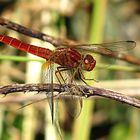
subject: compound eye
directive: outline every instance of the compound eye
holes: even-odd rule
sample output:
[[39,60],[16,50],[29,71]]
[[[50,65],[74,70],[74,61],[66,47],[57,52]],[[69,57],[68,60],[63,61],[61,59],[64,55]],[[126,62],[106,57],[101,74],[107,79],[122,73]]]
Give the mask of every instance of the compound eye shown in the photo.
[[84,64],[83,69],[89,71],[93,70],[93,68],[94,68],[96,64],[96,60],[90,55],[89,54],[85,56],[84,60]]

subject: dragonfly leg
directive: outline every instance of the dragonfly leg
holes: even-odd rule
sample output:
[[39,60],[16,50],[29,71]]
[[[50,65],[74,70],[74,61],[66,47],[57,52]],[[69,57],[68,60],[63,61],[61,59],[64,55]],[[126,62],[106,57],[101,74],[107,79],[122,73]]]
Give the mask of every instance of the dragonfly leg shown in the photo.
[[[68,68],[62,67],[61,66],[57,67],[57,71],[55,71],[55,75],[56,75],[56,77],[59,83],[61,84],[66,84],[66,79],[64,79],[64,77],[62,76],[62,72],[70,70]],[[61,77],[62,80],[62,82],[61,82],[61,80],[60,80],[59,76]],[[58,75],[58,74],[60,74]],[[62,83],[63,82],[63,83]]]
[[[82,107],[82,98],[79,96],[82,91],[83,94],[83,91],[78,87],[76,83],[72,83],[75,82],[74,79],[76,73],[75,71],[70,74],[73,75],[69,78],[71,78],[70,81],[71,86],[70,87],[67,92],[67,93],[71,95],[71,98],[67,99],[63,99],[63,100],[67,107],[69,111],[68,112],[71,116],[77,118],[79,115],[81,111]],[[57,67],[56,76],[60,84],[62,84],[62,82],[65,84],[66,84],[66,79],[64,79],[64,75],[63,77],[62,72],[70,70],[72,70],[64,67],[59,66],[61,67]],[[60,78],[61,77],[62,81],[61,82]],[[76,97],[73,95],[77,95],[77,97]],[[58,76],[59,76],[60,76],[59,78]]]
[[[75,82],[74,78],[77,72],[77,69],[75,70],[70,74],[73,75],[69,78],[71,78],[70,81],[71,86],[68,90],[68,94],[72,95],[71,96],[71,99],[64,99],[64,101],[67,105],[68,107],[68,103],[70,105],[69,109],[72,110],[68,113],[72,114],[70,115],[77,118],[79,115],[81,111],[82,107],[82,97],[80,96],[81,92],[83,94],[85,93],[78,87],[76,83],[73,82]],[[59,67],[57,67],[57,72],[56,70],[55,74],[60,84],[64,83],[65,85],[66,83],[66,79],[64,79],[64,75],[63,77],[62,72],[70,70],[72,70],[61,66]],[[75,96],[73,95],[77,95],[76,99]],[[59,75],[60,77],[58,77]],[[61,81],[60,78],[61,77]],[[73,113],[70,113],[71,112]]]
[[82,82],[89,86],[89,84],[86,84],[88,83],[84,80],[92,80],[96,82],[98,82],[98,81],[92,78],[85,78],[85,77],[81,71],[79,69],[78,71],[78,75],[80,79],[81,81],[82,79]]

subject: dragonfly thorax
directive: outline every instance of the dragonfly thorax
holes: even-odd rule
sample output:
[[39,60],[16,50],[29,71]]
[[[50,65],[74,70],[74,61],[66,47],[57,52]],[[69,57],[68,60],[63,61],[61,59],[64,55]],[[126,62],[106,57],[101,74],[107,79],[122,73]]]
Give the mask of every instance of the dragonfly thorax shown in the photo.
[[82,69],[88,71],[92,71],[96,64],[96,61],[91,55],[87,54],[88,55],[84,56],[82,64]]

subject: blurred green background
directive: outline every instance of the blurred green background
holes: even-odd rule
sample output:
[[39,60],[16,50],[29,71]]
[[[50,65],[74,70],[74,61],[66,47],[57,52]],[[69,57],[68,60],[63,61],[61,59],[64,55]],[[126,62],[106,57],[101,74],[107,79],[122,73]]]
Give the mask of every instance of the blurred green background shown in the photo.
[[[67,38],[86,43],[95,43],[110,42],[124,40],[135,40],[137,44],[136,48],[127,52],[139,58],[140,46],[140,0],[59,0],[0,0],[0,16],[27,27],[33,29],[58,37]],[[60,104],[59,108],[59,118],[62,134],[65,140],[140,140],[140,125],[139,121],[140,113],[139,109],[107,99],[101,98],[91,98],[89,99],[84,99],[84,102],[81,114],[78,118],[72,118],[67,114],[66,107]],[[39,102],[19,110],[16,110],[25,103],[29,103],[32,99],[32,97],[38,98],[39,95],[35,93],[31,93],[27,92],[26,94],[22,93],[14,93],[3,98],[0,98],[0,140],[56,140],[61,138],[51,130],[47,131],[51,124],[49,121],[49,107],[46,101]],[[95,86],[115,90],[124,94],[139,97],[140,91],[140,79],[139,81],[140,74],[132,71],[130,69],[136,66],[121,61],[109,59],[95,54],[92,55],[97,59],[97,68],[92,72],[84,74],[93,78],[100,82],[88,82],[91,86]],[[2,56],[6,55],[9,59],[14,56],[25,56],[29,58],[33,58],[38,59],[38,61],[34,62],[33,61],[23,62],[18,59],[15,61],[10,61],[6,59],[0,59],[0,86],[18,83],[37,83],[41,81],[41,64],[40,59],[35,56],[27,54],[14,48],[1,44],[0,55]],[[8,35],[38,46],[45,46],[53,48],[50,44],[25,36],[13,31],[0,26],[0,34]],[[115,68],[110,67],[115,64]]]

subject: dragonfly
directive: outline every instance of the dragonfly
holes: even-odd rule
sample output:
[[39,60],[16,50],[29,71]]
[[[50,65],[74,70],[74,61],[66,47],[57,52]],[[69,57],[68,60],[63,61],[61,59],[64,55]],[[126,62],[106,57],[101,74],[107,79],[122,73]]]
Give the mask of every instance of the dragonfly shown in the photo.
[[[71,45],[59,47],[54,50],[50,50],[50,49],[37,46],[26,43],[12,37],[0,34],[0,42],[7,44],[16,48],[23,51],[27,52],[45,59],[46,61],[47,69],[51,63],[55,63],[59,65],[56,70],[55,73],[57,79],[60,84],[64,83],[65,85],[66,81],[62,73],[62,72],[70,70],[72,70],[72,76],[70,79],[70,84],[72,84],[75,79],[75,75],[78,74],[79,79],[85,83],[86,84],[86,79],[83,74],[82,71],[83,70],[88,72],[93,71],[96,65],[96,60],[90,53],[95,51],[96,49],[96,52],[103,52],[101,53],[106,54],[109,56],[117,56],[119,51],[123,51],[133,49],[136,45],[137,44],[133,41],[121,41],[109,43],[93,44],[80,44],[69,46]],[[51,99],[51,105],[52,121],[53,119],[53,94],[52,92]],[[75,90],[70,90],[70,93],[77,92],[78,92],[78,94],[83,91],[73,89]],[[82,100],[81,98],[79,99],[80,105],[79,110],[83,109],[82,108]]]
[[[96,64],[96,60],[94,59],[92,55],[88,54],[83,54],[79,51],[78,50],[92,51],[96,50],[97,54],[99,51],[105,53],[109,56],[113,55],[118,54],[118,51],[127,50],[129,50],[135,47],[136,46],[136,42],[134,41],[121,41],[109,43],[95,44],[83,44],[73,45],[71,46],[69,45],[65,47],[60,47],[55,50],[54,51],[46,48],[40,47],[23,42],[15,38],[8,36],[0,34],[0,42],[10,45],[20,50],[27,52],[45,59],[46,59],[47,62],[48,60],[57,64],[61,66],[59,67],[57,67],[56,75],[57,77],[57,73],[63,70],[63,68],[69,69],[76,69],[82,81],[84,81],[83,76],[82,78],[81,70],[90,71],[92,71],[94,68]],[[62,67],[62,70],[59,69],[61,69]]]

